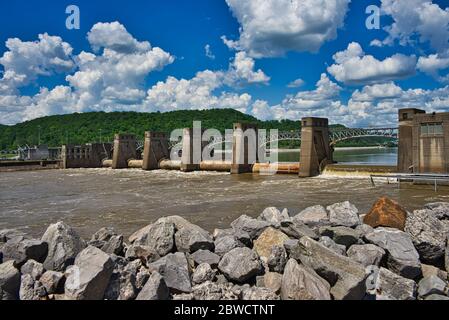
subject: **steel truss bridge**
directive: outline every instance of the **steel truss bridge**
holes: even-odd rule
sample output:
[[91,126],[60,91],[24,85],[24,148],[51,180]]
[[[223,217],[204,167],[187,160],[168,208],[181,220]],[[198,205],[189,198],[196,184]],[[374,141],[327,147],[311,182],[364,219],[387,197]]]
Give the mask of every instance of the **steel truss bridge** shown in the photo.
[[[330,128],[329,130],[330,146],[334,145],[339,142],[356,138],[373,137],[381,137],[394,139],[398,139],[398,128]],[[294,131],[273,133],[267,130],[267,134],[259,136],[259,146],[266,146],[272,142],[283,141],[301,141],[301,131]],[[232,140],[227,140],[222,137],[220,138],[216,137],[210,141],[211,147],[217,144],[228,144],[232,143]],[[172,148],[182,143],[182,141],[170,141],[169,147]],[[143,150],[144,142],[138,140],[137,145],[138,150]]]

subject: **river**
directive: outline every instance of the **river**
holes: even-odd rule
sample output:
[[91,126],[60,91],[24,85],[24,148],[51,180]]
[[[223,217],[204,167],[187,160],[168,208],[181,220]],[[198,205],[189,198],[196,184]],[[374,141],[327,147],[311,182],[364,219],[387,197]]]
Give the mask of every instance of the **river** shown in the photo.
[[[442,201],[449,201],[449,189],[443,187],[436,193],[431,187],[421,186],[409,186],[399,189],[397,185],[381,182],[373,187],[367,177],[348,177],[324,176],[307,179],[300,179],[294,175],[261,176],[257,175],[231,175],[227,173],[202,172],[184,173],[173,171],[158,171],[95,169],[77,169],[6,173],[0,173],[0,228],[19,228],[34,236],[40,236],[49,224],[62,220],[76,228],[86,238],[102,227],[113,227],[127,236],[133,232],[163,216],[172,215],[180,215],[210,231],[217,227],[227,228],[232,221],[243,214],[257,217],[266,207],[273,206],[289,209],[292,215],[309,206],[317,204],[327,205],[338,202],[349,200],[357,206],[361,213],[366,213],[379,197],[386,195],[398,201],[409,210],[416,209],[429,202]],[[344,151],[346,162],[357,162],[375,157],[386,159],[391,157],[372,155],[378,152],[371,150],[357,150],[352,158],[350,149]]]

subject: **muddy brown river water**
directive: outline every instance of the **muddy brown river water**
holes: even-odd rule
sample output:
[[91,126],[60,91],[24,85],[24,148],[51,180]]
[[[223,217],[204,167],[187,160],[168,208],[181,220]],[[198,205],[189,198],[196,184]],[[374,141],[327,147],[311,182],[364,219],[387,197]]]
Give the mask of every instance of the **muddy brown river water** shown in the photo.
[[81,169],[77,170],[56,170],[29,172],[0,173],[0,228],[19,228],[34,236],[40,236],[49,224],[59,221],[64,221],[78,230],[82,236],[87,238],[102,227],[113,227],[127,236],[133,232],[163,216],[172,215],[180,215],[197,224],[211,231],[217,227],[226,228],[235,219],[243,214],[257,217],[266,207],[273,206],[289,209],[292,215],[307,207],[316,204],[328,205],[337,202],[348,200],[355,204],[362,213],[366,213],[379,197],[386,195],[398,201],[409,210],[416,209],[429,202],[440,201],[449,201],[449,188],[441,188],[437,193],[429,186],[405,186],[399,189],[396,184],[379,183],[373,188],[368,177],[344,177],[328,176],[309,179],[300,179],[294,175],[261,176],[257,175],[244,175],[236,176],[225,173],[186,173],[163,171],[146,172],[139,170]]

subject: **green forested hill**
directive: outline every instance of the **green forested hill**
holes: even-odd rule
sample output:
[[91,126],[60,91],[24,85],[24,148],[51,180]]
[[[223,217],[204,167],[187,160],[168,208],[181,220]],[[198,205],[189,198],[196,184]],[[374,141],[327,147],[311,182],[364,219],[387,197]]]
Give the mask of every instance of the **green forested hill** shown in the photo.
[[[202,128],[214,128],[224,132],[225,129],[232,129],[234,123],[238,122],[249,123],[257,123],[259,128],[270,129],[278,129],[282,131],[300,130],[301,126],[300,121],[285,120],[281,121],[261,121],[251,116],[232,109],[217,109],[201,111],[178,111],[163,113],[151,113],[119,112],[109,113],[99,112],[50,116],[29,121],[11,126],[0,125],[0,150],[12,150],[25,145],[35,145],[39,143],[48,145],[53,147],[68,143],[75,144],[104,141],[112,141],[115,133],[129,133],[134,134],[142,140],[145,131],[160,131],[168,133],[175,129],[191,127],[194,121],[202,121]],[[338,146],[366,146],[384,144],[389,139],[379,138],[364,138],[345,141]],[[298,147],[298,142],[292,141],[280,142],[280,147]]]
[[202,111],[178,111],[163,113],[150,113],[120,112],[108,113],[100,112],[76,114],[50,116],[29,121],[12,126],[6,126],[0,125],[0,150],[11,149],[27,144],[32,145],[38,144],[40,135],[40,143],[52,146],[59,146],[66,143],[78,144],[99,141],[112,141],[114,133],[132,133],[143,139],[144,131],[155,131],[170,132],[175,129],[188,127],[192,126],[193,121],[202,121],[202,128],[214,128],[219,130],[232,129],[234,123],[238,122],[249,123],[258,123],[260,127],[268,129],[275,128],[282,130],[300,130],[300,121],[274,121],[262,122],[251,116],[239,112],[233,109],[217,109]]

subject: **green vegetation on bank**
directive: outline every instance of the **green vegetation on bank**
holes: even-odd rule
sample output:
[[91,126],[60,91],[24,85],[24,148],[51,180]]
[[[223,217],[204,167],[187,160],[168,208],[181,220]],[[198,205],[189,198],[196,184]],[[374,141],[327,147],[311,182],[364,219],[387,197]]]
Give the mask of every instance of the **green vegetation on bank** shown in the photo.
[[[153,131],[170,132],[176,129],[191,127],[194,121],[202,121],[202,128],[215,128],[222,132],[226,129],[232,129],[234,123],[238,122],[249,123],[256,123],[261,128],[285,131],[300,130],[301,126],[300,121],[285,120],[279,121],[261,121],[251,116],[232,109],[216,109],[200,111],[186,110],[161,113],[115,112],[114,113],[96,112],[89,113],[49,116],[10,126],[0,125],[0,150],[15,149],[19,146],[29,145],[44,144],[51,146],[59,146],[66,143],[75,144],[104,141],[112,141],[115,133],[129,133],[134,134],[142,139],[145,131]],[[385,143],[385,139],[379,138],[383,143],[371,142],[367,140],[360,141],[358,146],[376,145]],[[294,142],[280,143],[281,147],[294,147],[298,145]]]

